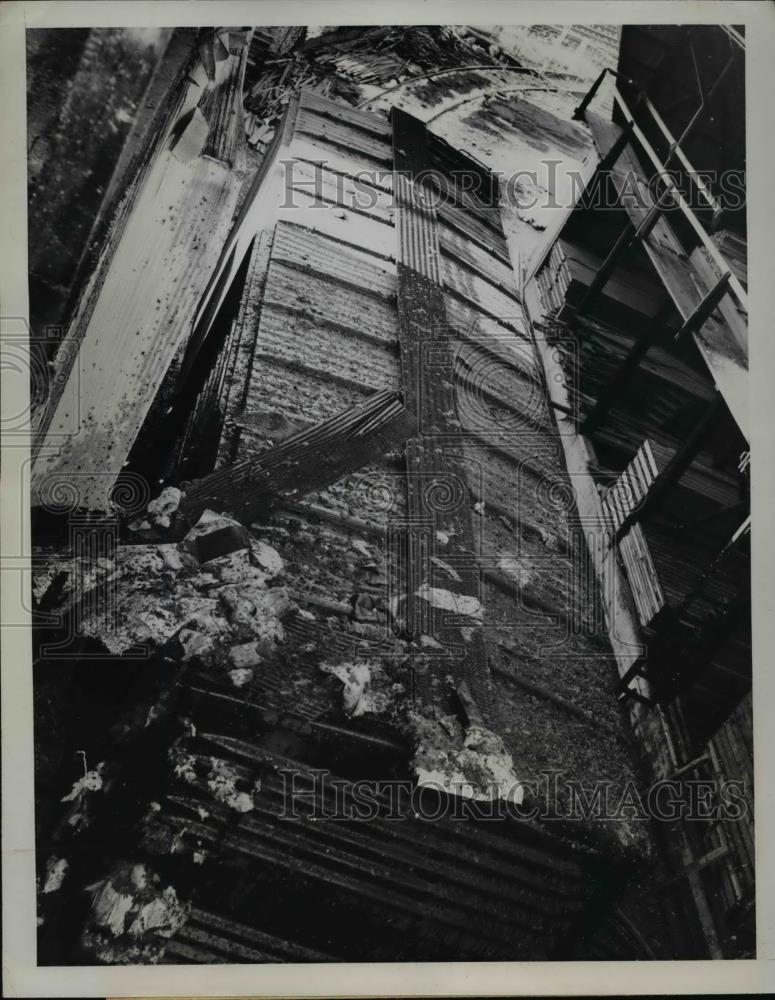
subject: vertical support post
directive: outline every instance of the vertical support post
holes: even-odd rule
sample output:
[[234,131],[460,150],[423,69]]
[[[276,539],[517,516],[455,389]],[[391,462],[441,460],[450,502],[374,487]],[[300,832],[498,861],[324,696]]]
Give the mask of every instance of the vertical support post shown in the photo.
[[669,202],[664,203],[658,202],[651,207],[643,220],[636,229],[632,221],[628,221],[611,250],[598,270],[585,295],[576,310],[577,316],[587,311],[602,291],[615,269],[621,257],[633,246],[647,238],[660,216],[669,206]]
[[666,322],[673,310],[672,300],[668,299],[662,306],[649,327],[633,344],[615,374],[600,394],[592,409],[583,422],[582,431],[588,434],[601,424],[645,355],[663,330]]
[[585,121],[585,113],[587,108],[596,95],[607,73],[612,72],[607,66],[600,73],[581,102],[574,111],[572,116],[573,120],[580,121]]
[[676,340],[699,330],[719,304],[728,289],[731,273],[727,271],[707,293],[687,318],[675,335]]
[[642,519],[655,509],[667,489],[677,482],[701,450],[725,407],[724,401],[720,394],[716,393],[697,425],[675,454],[662,472],[658,475],[642,505],[628,516],[617,531],[617,540],[623,536],[633,523]]

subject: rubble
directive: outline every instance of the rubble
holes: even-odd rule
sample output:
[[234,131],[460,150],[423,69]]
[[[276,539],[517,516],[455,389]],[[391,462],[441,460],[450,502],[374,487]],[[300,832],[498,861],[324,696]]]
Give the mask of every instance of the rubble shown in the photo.
[[229,585],[220,590],[218,596],[219,602],[228,620],[233,635],[256,640],[257,651],[263,648],[270,651],[274,644],[284,638],[283,618],[296,608],[285,588],[266,589],[263,581],[249,580],[238,586]]
[[217,514],[207,509],[179,544],[181,551],[187,552],[202,563],[248,548],[250,544],[247,531],[241,523],[229,517]]
[[239,688],[250,682],[253,679],[254,673],[251,668],[243,667],[238,667],[228,672],[234,686]]
[[470,725],[463,735],[460,726],[453,717],[445,717],[437,721],[417,716],[413,720],[417,742],[412,763],[418,786],[442,790],[449,794],[480,801],[501,800],[519,805],[523,802],[524,790],[517,777],[512,756],[508,753],[501,738],[481,723]]
[[[262,541],[250,538],[245,528],[233,519],[207,512],[179,543],[120,546],[116,558],[99,564],[88,562],[83,566],[61,561],[69,581],[62,589],[57,610],[78,607],[92,588],[112,588],[116,600],[115,614],[112,618],[99,611],[82,610],[79,626],[83,634],[100,640],[112,654],[121,654],[146,643],[159,648],[175,636],[181,649],[183,661],[210,661],[221,647],[225,658],[230,647],[253,642],[268,651],[283,638],[282,618],[295,608],[285,588],[272,587],[273,578],[282,572],[283,562],[276,549]],[[251,665],[231,659],[232,666]],[[45,578],[50,578],[51,568],[45,569]],[[222,554],[223,542],[230,551]],[[261,658],[254,652],[254,664]]]
[[251,541],[251,550],[254,558],[261,569],[267,573],[267,578],[271,579],[281,574],[284,567],[284,562],[276,549],[267,543],[259,539],[255,539]]
[[178,509],[183,495],[180,489],[171,486],[165,488],[157,498],[149,503],[146,512],[147,518],[151,525],[160,528],[170,528],[172,518]]
[[183,652],[182,659],[184,663],[196,658],[201,662],[206,662],[213,651],[214,645],[212,637],[190,628],[182,628],[177,637]]
[[502,554],[498,560],[498,567],[521,587],[529,584],[534,575],[534,570],[528,561],[509,554]]
[[188,907],[178,899],[177,893],[172,886],[160,887],[160,878],[144,864],[124,862],[116,867],[109,877],[87,888],[93,894],[90,915],[82,939],[83,946],[105,963],[112,964],[141,961],[152,965],[162,957],[166,941],[181,928],[187,919]]
[[461,582],[461,577],[453,567],[436,556],[432,556],[431,561],[434,565],[441,569],[449,578],[456,582]]
[[50,858],[47,864],[46,873],[46,878],[42,890],[42,894],[49,894],[57,891],[61,888],[67,873],[69,866],[68,860],[62,858]]
[[239,813],[251,812],[255,807],[251,793],[237,790],[236,783],[240,778],[227,763],[212,756],[210,772],[207,779],[207,784],[216,801],[224,804]]
[[70,792],[66,795],[62,797],[61,802],[75,802],[82,796],[88,793],[102,790],[103,786],[103,776],[104,764],[100,764],[96,769],[86,772],[83,776],[74,783]]
[[370,713],[377,714],[385,708],[384,696],[380,697],[371,690],[371,685],[375,668],[373,664],[365,663],[349,663],[333,664],[322,662],[319,668],[325,672],[329,673],[341,680],[344,686],[343,695],[343,703],[345,714],[352,716],[359,716]]
[[242,669],[255,667],[260,663],[262,658],[257,649],[255,642],[250,642],[233,646],[229,650],[228,657],[230,662],[237,668]]
[[438,609],[451,612],[457,615],[468,617],[481,621],[483,613],[482,605],[478,598],[469,595],[453,593],[443,588],[431,587],[428,583],[424,583],[416,590],[416,595]]

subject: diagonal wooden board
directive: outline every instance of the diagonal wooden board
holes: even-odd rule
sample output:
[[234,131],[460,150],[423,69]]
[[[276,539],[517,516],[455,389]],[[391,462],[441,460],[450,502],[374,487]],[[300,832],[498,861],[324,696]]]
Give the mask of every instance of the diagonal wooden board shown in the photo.
[[[718,310],[692,336],[729,409],[745,437],[749,439],[748,385],[748,356],[741,346],[742,334],[729,326],[724,310]],[[717,277],[709,279],[707,272],[683,253],[667,217],[664,213],[643,242],[644,249],[684,321],[689,317],[713,285]],[[645,174],[632,150],[627,148],[612,167],[612,176],[620,191],[628,191],[629,195],[620,200],[636,227],[643,221],[653,203]],[[586,117],[601,158],[605,157],[615,143],[621,130],[614,124],[588,111]],[[637,185],[639,198],[633,197],[633,180]]]
[[247,524],[265,515],[272,507],[286,500],[296,500],[311,492],[331,485],[343,476],[364,466],[376,456],[401,443],[415,431],[415,421],[394,392],[380,391],[371,396],[365,403],[352,407],[294,435],[287,441],[253,458],[224,467],[186,486],[179,512],[190,525],[208,508],[230,514]]

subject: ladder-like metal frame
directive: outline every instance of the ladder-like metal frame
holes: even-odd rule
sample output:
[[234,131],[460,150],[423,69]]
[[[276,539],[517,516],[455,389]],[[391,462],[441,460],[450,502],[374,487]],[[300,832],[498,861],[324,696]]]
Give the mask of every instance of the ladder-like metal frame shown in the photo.
[[[680,147],[707,109],[735,60],[732,54],[709,91],[700,95],[700,106],[678,140],[674,139],[645,93],[639,92],[635,108],[644,107],[650,112],[671,145],[667,161],[661,161],[636,123],[633,111],[627,104],[618,89],[614,88],[614,100],[625,116],[625,124],[616,140],[602,159],[591,182],[602,172],[612,170],[623,153],[634,141],[639,144],[665,180],[667,198],[661,197],[652,205],[639,225],[629,220],[595,275],[576,311],[576,317],[586,313],[599,297],[623,256],[646,240],[667,207],[679,208],[699,238],[702,245],[719,268],[721,276],[699,301],[674,335],[677,341],[698,333],[728,293],[732,295],[745,313],[748,307],[747,294],[674,182],[666,174],[666,167],[677,157],[696,184],[699,176]],[[669,298],[659,311],[649,329],[636,340],[582,424],[582,430],[588,434],[601,424],[653,343],[665,329],[673,307]],[[659,479],[658,488],[651,491],[648,503],[629,516],[617,533],[618,538],[656,503],[664,490],[681,476],[701,448],[723,407],[723,397],[718,393],[694,430]],[[618,77],[613,70],[605,69],[598,77],[574,113],[574,119],[585,121],[587,109],[608,73]],[[701,190],[710,204],[717,207],[711,194],[701,185]]]
[[[720,207],[681,147],[709,106],[734,63],[734,52],[708,91],[700,94],[700,105],[677,141],[648,97],[641,91],[633,108],[629,107],[618,89],[614,87],[614,101],[623,114],[625,123],[619,136],[601,160],[590,183],[595,182],[601,173],[611,171],[629,146],[636,141],[665,181],[665,191],[637,226],[632,220],[627,223],[595,275],[576,311],[576,317],[585,314],[600,296],[617,266],[628,252],[645,240],[668,207],[679,209],[721,274],[720,278],[704,295],[674,334],[676,342],[699,332],[727,294],[731,295],[745,314],[748,310],[747,293],[676,185],[665,172],[676,159],[715,213]],[[615,531],[616,542],[634,525],[655,509],[667,489],[677,482],[699,453],[725,407],[723,396],[717,392],[694,429],[653,484],[644,503],[631,512]],[[646,331],[637,338],[592,407],[580,429],[589,434],[602,423],[650,348],[667,330],[667,325],[674,308],[672,299],[668,295]],[[647,110],[670,145],[667,158],[663,163],[637,124],[633,111],[641,107]],[[630,686],[635,678],[646,673],[646,657],[638,657],[616,686],[621,698],[637,700],[651,706],[652,701]],[[587,110],[608,73],[620,79],[613,70],[604,69],[573,114],[575,120],[585,121]],[[730,548],[751,522],[749,515],[712,565]]]

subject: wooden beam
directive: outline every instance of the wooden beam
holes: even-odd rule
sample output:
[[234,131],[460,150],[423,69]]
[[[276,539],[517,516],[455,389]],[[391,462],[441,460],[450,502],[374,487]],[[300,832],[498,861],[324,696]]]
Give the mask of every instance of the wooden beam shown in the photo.
[[630,701],[635,701],[649,708],[654,708],[656,703],[650,698],[645,696],[634,688],[627,687],[622,692],[618,700],[623,703]]
[[627,146],[631,141],[636,125],[634,118],[630,118],[622,128],[620,133],[612,147],[599,162],[596,173],[606,173],[611,170]]
[[644,501],[638,509],[631,512],[620,526],[617,533],[618,540],[628,531],[631,525],[645,517],[655,509],[665,492],[678,481],[702,449],[717,421],[726,408],[723,398],[717,392],[714,398],[693,430],[675,453],[667,465],[656,478]]
[[687,863],[683,870],[668,878],[660,882],[657,887],[658,891],[662,891],[680,881],[698,873],[705,868],[712,865],[728,856],[730,852],[727,845],[722,845],[713,849],[703,856]]
[[629,687],[630,683],[638,677],[645,676],[647,666],[647,662],[645,656],[639,656],[633,662],[624,674],[622,675],[617,683],[616,691],[619,696],[624,695],[631,690]]
[[228,513],[246,524],[265,515],[272,508],[290,499],[299,500],[307,493],[324,488],[348,473],[356,470],[415,433],[416,424],[397,394],[385,390],[376,393],[364,403],[341,412],[311,428],[303,430],[276,447],[265,451],[257,457],[220,469],[186,486],[179,512],[185,525],[194,523],[207,508]]
[[[664,166],[645,135],[636,125],[634,129],[635,137],[669,192],[673,195],[676,204],[704,247],[723,272],[725,264],[718,248],[714,243],[692,209],[686,202],[677,186],[672,181]],[[747,310],[748,306],[746,291],[735,277],[730,276],[730,286],[740,304]],[[636,172],[643,171],[631,150],[625,150],[629,164]],[[618,91],[614,91],[615,100],[626,114],[629,114],[629,109]]]
[[611,70],[606,66],[598,76],[581,102],[573,112],[573,119],[577,121],[585,121],[586,110],[589,105],[596,95],[605,77]]
[[715,310],[728,289],[731,273],[727,270],[717,282],[706,294],[687,318],[675,335],[676,340],[700,330],[704,324]]
[[576,310],[576,314],[580,315],[586,311],[596,299],[612,274],[620,259],[632,244],[636,230],[631,220],[624,227],[596,274],[587,291]]
[[649,327],[633,344],[619,367],[608,383],[603,389],[593,407],[583,422],[582,431],[587,434],[594,430],[605,418],[614,402],[618,399],[643,358],[664,330],[666,322],[674,308],[672,301],[668,298]]
[[621,232],[613,247],[600,267],[584,297],[576,310],[577,316],[587,311],[602,292],[617,266],[628,251],[645,240],[656,225],[661,215],[669,206],[669,201],[655,203],[637,227],[630,221]]
[[[738,337],[724,320],[710,315],[700,331],[696,330],[691,334],[719,390],[725,398],[733,416],[744,435],[748,439],[747,353],[738,345]],[[707,293],[696,266],[688,259],[665,215],[656,214],[652,232],[642,240],[642,245],[683,321],[688,319]],[[631,149],[626,149],[619,159],[628,177],[636,179],[644,196],[640,204],[630,197],[622,202],[633,224],[640,225],[648,219],[650,213],[658,211],[659,205],[649,201],[647,181],[643,169]],[[589,112],[587,119],[600,154],[604,155],[615,141],[617,133],[616,126]],[[624,191],[624,175],[613,171],[614,182]],[[715,247],[711,258],[716,259],[719,251]]]
[[[194,84],[179,82],[174,116],[153,136],[154,144],[143,179],[127,198],[130,204],[116,244],[105,244],[93,284],[85,293],[59,354],[49,397],[39,416],[33,439],[32,504],[40,503],[54,479],[77,484],[80,508],[107,511],[111,489],[121,471],[173,359],[183,350],[191,334],[198,306],[228,235],[243,180],[233,167],[245,134],[231,123],[242,115],[241,90],[247,46],[236,45],[219,63],[218,75],[203,92]],[[234,33],[247,38],[250,31]]]

